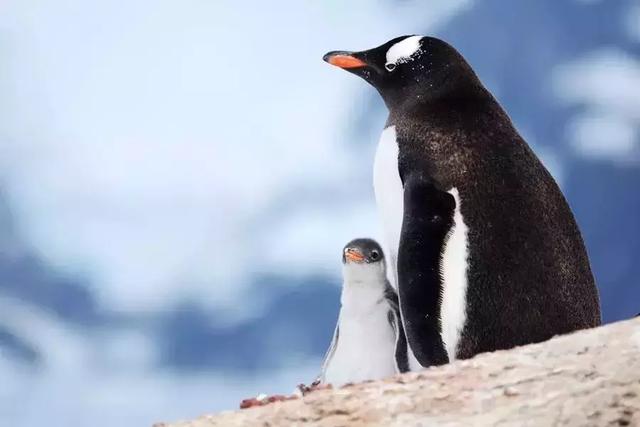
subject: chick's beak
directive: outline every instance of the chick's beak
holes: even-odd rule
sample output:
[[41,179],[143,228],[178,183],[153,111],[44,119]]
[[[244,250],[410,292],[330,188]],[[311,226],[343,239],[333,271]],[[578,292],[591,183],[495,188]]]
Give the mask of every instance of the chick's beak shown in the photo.
[[363,262],[365,259],[364,255],[358,250],[353,248],[346,248],[344,252],[344,255],[347,260],[353,262]]
[[345,69],[358,68],[367,66],[367,63],[360,59],[355,56],[352,52],[340,51],[333,51],[328,53],[323,56],[323,60],[335,66]]

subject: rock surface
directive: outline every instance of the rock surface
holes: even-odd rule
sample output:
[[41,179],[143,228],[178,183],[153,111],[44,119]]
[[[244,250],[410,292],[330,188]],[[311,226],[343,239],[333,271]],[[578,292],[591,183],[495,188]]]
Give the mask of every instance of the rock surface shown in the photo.
[[375,382],[365,383],[338,389],[313,392],[302,398],[240,411],[226,412],[189,421],[156,425],[166,427],[302,426],[350,427],[371,426],[492,426],[508,425],[529,426],[640,426],[640,318],[555,338],[544,343],[479,355],[475,358]]

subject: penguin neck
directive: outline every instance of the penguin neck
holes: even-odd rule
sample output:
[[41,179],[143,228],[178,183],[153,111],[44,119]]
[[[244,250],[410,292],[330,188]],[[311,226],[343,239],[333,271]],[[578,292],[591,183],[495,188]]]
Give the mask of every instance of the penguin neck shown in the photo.
[[451,88],[439,90],[433,87],[419,87],[409,96],[403,97],[392,102],[386,102],[390,115],[417,116],[422,118],[427,117],[437,121],[440,117],[449,120],[452,114],[476,114],[479,107],[482,111],[487,103],[494,104],[495,102],[491,94],[477,81],[468,81]]
[[343,277],[344,279],[341,296],[342,314],[362,315],[368,313],[384,300],[384,293],[386,282],[386,277],[384,268],[379,265],[363,264],[346,264],[343,268]]

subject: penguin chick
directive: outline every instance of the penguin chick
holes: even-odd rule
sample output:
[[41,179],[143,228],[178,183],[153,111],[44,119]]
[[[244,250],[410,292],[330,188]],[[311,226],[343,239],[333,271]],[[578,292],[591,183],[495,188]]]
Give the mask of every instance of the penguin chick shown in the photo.
[[343,284],[341,296],[341,307],[333,338],[324,360],[319,380],[321,384],[331,384],[338,386],[349,383],[382,378],[401,372],[408,372],[407,345],[400,317],[397,294],[388,281],[386,275],[386,268],[383,251],[378,243],[371,239],[354,239],[344,247],[342,259],[343,263]]

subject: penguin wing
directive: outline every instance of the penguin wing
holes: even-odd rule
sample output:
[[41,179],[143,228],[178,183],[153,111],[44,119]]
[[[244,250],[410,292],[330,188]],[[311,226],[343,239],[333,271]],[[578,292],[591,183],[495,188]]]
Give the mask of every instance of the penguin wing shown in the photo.
[[394,355],[396,367],[396,372],[401,373],[407,372],[411,369],[409,367],[407,341],[401,319],[398,298],[396,291],[387,280],[385,288],[385,297],[390,307],[388,314],[388,320],[394,331],[396,337]]
[[316,380],[321,383],[325,382],[326,371],[330,363],[335,352],[336,348],[338,344],[339,334],[339,318],[338,318],[332,339],[331,343],[324,357],[322,365],[320,374]]
[[404,167],[401,162],[400,169],[404,187],[404,202],[402,226],[398,254],[397,268],[399,297],[407,340],[419,363],[424,367],[443,364],[449,361],[442,339],[439,321],[440,311],[440,297],[443,287],[441,273],[441,259],[448,233],[452,230],[456,203],[454,196],[447,192],[439,189],[436,183],[419,169]]

